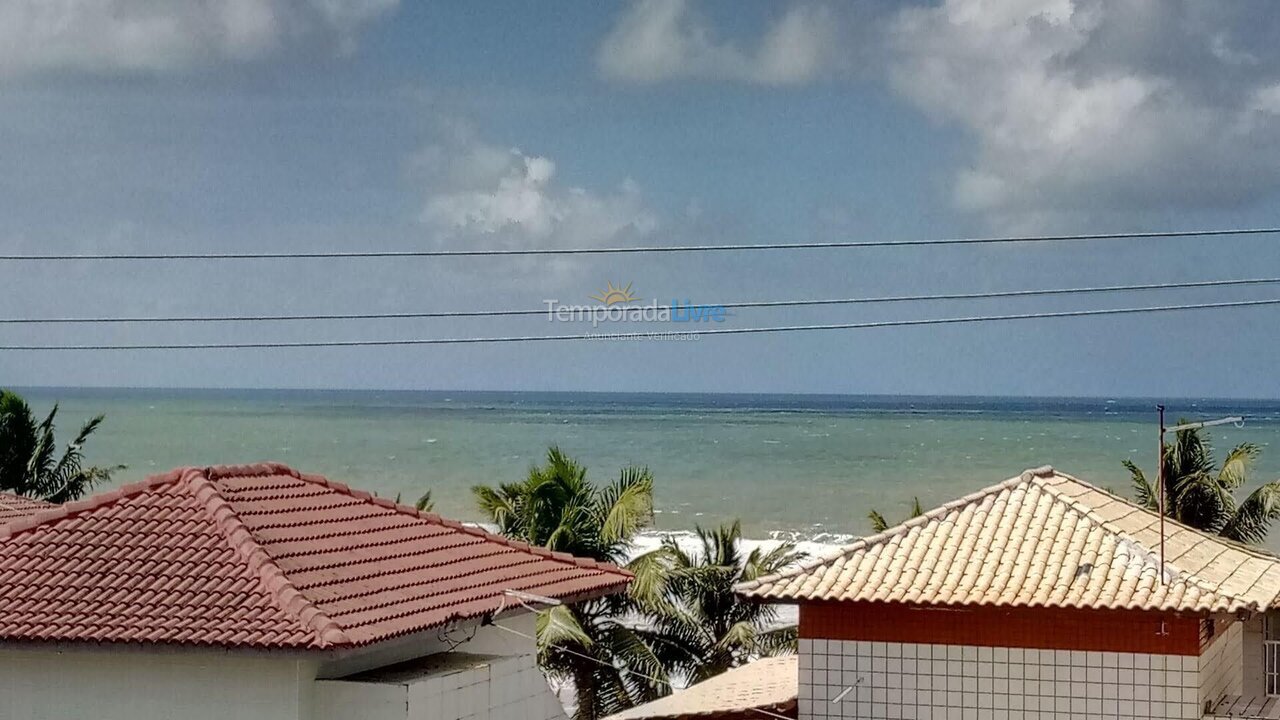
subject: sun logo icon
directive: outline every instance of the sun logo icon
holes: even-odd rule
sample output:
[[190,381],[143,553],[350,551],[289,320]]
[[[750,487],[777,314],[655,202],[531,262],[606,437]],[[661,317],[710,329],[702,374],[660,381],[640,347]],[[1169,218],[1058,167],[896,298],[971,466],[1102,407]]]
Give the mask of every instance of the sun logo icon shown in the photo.
[[632,283],[628,283],[624,288],[613,287],[611,281],[607,283],[607,288],[596,295],[592,295],[591,298],[600,301],[607,307],[616,304],[623,304],[637,301],[639,298],[632,294]]

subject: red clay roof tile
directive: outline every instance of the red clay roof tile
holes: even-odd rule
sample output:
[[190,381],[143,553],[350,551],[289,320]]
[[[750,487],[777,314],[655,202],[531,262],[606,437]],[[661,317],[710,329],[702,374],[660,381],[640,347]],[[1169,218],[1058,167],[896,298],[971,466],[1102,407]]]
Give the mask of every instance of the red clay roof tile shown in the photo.
[[38,516],[25,515],[0,527],[0,640],[131,642],[270,648],[324,648],[363,645],[491,613],[505,607],[504,590],[520,590],[568,601],[620,591],[631,575],[614,566],[535,548],[387,501],[318,476],[302,475],[280,464],[178,469],[81,501],[61,506],[41,506]]
[[31,516],[37,513],[57,507],[51,503],[6,492],[0,492],[0,524]]

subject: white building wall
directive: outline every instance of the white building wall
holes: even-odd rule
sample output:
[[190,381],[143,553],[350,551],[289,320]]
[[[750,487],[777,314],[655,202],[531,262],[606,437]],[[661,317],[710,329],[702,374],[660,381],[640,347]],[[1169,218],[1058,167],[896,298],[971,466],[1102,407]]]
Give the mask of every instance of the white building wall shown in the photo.
[[473,626],[371,649],[322,666],[314,683],[307,683],[315,720],[564,720],[566,714],[536,663],[536,644],[531,638],[536,632],[536,617],[528,613],[498,620],[503,627]]
[[1242,696],[1262,696],[1266,694],[1264,639],[1264,618],[1260,615],[1256,615],[1243,622],[1241,643],[1243,655],[1242,662]]
[[1126,720],[1157,718],[1163,720],[1188,720],[1201,718],[1199,657],[1189,656],[873,642],[802,639],[800,643],[799,719],[857,718],[863,720]]
[[514,656],[454,655],[451,664],[441,668],[429,661],[423,662],[421,672],[393,669],[387,677],[375,672],[346,679],[318,680],[315,685],[315,720],[564,720],[565,714],[537,665],[535,655]]
[[298,659],[205,653],[145,653],[140,651],[104,652],[89,650],[48,651],[31,649],[0,649],[0,718],[7,720],[284,720],[308,720],[298,676],[310,674]]
[[1229,622],[1203,651],[1200,659],[1199,680],[1201,707],[1206,702],[1215,701],[1225,694],[1242,695],[1244,680],[1244,654],[1243,650],[1244,626],[1242,622]]
[[[363,649],[326,662],[306,655],[262,654],[192,650],[149,651],[95,647],[54,650],[0,647],[0,720],[384,720],[563,720],[564,712],[536,664],[535,642],[521,636],[535,634],[535,616],[527,614],[499,621],[520,634],[474,625]],[[453,652],[489,655],[482,669],[429,683],[345,683],[316,678],[338,678],[429,655]]]

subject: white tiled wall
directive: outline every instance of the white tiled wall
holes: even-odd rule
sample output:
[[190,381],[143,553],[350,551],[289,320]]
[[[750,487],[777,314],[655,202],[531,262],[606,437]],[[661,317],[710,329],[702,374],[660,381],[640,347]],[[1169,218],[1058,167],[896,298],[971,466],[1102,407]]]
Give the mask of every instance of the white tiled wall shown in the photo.
[[852,718],[878,720],[1074,720],[1155,718],[1173,720],[1200,719],[1199,701],[1200,681],[1198,657],[1188,656],[801,639],[800,644],[799,719]]
[[1200,660],[1200,693],[1203,701],[1214,701],[1224,694],[1243,695],[1243,624],[1239,622],[1232,622],[1219,632],[1208,647],[1203,650]]

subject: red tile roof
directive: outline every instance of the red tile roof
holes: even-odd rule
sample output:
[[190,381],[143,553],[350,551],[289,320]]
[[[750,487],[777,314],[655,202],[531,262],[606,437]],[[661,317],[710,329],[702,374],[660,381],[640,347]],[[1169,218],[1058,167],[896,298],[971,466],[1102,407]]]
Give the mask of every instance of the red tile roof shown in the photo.
[[186,644],[270,648],[325,648],[364,645],[465,619],[477,619],[509,605],[503,591],[509,589],[570,601],[621,591],[632,576],[617,567],[536,548],[360,492],[317,476],[303,475],[277,463],[247,466],[181,469],[0,527],[0,641],[84,641]]
[[54,507],[51,503],[6,492],[0,492],[0,524],[4,524],[20,518],[24,518]]

